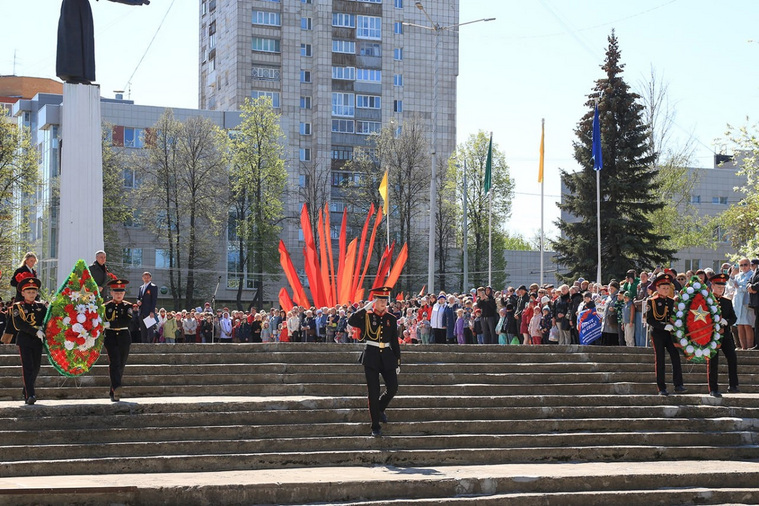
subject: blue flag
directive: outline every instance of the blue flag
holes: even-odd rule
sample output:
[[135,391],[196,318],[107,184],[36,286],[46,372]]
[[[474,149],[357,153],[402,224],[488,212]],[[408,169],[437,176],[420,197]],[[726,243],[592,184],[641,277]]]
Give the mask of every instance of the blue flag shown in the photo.
[[583,311],[578,317],[579,339],[581,344],[586,345],[590,344],[600,338],[602,333],[601,321],[594,308]]
[[602,169],[603,165],[601,142],[601,134],[598,104],[595,104],[593,123],[592,126],[592,152],[593,166],[594,170],[598,171]]

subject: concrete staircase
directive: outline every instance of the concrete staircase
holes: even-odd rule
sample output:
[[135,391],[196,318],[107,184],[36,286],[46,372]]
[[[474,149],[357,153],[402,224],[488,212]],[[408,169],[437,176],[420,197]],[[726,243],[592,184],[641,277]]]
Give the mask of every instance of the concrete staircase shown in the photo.
[[[404,350],[399,393],[387,413],[382,439],[370,438],[362,367],[356,363],[360,345],[286,343],[245,345],[133,345],[126,371],[123,402],[108,401],[107,357],[101,357],[91,373],[80,379],[63,378],[43,359],[43,370],[37,384],[38,402],[34,407],[21,404],[20,367],[16,347],[0,345],[0,504],[307,504],[311,503],[372,504],[708,504],[759,503],[759,385],[759,352],[739,352],[740,393],[714,399],[707,395],[705,365],[683,364],[688,394],[657,397],[651,349],[539,346],[415,346]],[[726,390],[726,368],[720,377]]]

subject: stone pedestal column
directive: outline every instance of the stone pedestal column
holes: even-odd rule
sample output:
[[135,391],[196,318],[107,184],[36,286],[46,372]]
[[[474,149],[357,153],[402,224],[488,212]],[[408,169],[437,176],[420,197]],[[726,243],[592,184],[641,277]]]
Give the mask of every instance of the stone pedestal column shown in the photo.
[[64,83],[61,125],[61,163],[57,283],[59,287],[67,279],[70,271],[78,259],[84,259],[88,265],[92,262],[96,251],[104,248],[103,221],[103,190],[100,91],[98,86]]

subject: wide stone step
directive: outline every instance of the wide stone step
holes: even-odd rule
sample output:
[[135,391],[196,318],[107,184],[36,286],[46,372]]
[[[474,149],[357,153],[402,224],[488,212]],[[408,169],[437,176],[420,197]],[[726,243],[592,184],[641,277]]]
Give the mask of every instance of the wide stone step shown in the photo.
[[486,462],[491,464],[541,462],[596,461],[623,462],[698,459],[704,457],[721,460],[754,459],[759,457],[759,450],[753,446],[711,446],[705,445],[683,446],[594,446],[503,448],[468,448],[420,450],[388,449],[384,447],[391,438],[377,440],[367,436],[365,448],[357,451],[326,451],[238,454],[218,454],[68,459],[29,460],[13,462],[0,462],[0,476],[41,476],[55,474],[89,474],[177,472],[200,472],[282,468],[312,466],[354,466],[387,465],[413,467],[443,465],[474,465]]

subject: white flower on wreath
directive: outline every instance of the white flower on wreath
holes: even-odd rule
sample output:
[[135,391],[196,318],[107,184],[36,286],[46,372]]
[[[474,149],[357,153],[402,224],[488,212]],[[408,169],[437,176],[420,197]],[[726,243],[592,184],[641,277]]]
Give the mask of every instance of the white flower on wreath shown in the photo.
[[[693,289],[694,288],[697,290],[701,288],[701,284],[699,282],[695,282],[693,285]],[[691,293],[693,292],[688,292]]]
[[67,341],[69,340],[65,341],[64,346],[67,350],[71,350],[74,348],[75,344],[75,342],[73,341]]

